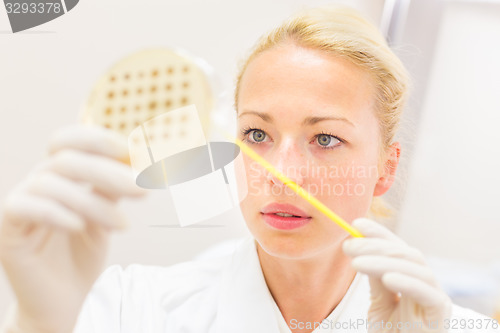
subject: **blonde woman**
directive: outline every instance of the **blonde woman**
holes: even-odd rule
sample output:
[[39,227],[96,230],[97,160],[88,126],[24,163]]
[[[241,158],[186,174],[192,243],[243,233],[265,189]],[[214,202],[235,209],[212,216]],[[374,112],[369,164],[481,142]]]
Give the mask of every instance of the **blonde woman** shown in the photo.
[[18,301],[6,326],[6,332],[69,332],[75,327],[75,332],[249,332],[462,332],[495,331],[499,326],[490,319],[454,305],[437,284],[422,255],[380,224],[366,218],[375,201],[393,185],[401,148],[394,138],[407,95],[407,72],[377,30],[351,9],[310,9],[290,19],[261,39],[243,66],[237,80],[235,100],[239,137],[263,157],[358,229],[366,237],[353,240],[342,230],[250,159],[244,157],[248,195],[241,201],[241,210],[252,236],[227,257],[181,264],[170,267],[111,266],[100,277],[108,233],[122,225],[115,203],[120,197],[139,195],[118,160],[126,154],[126,149],[113,134],[103,130],[82,128],[58,134],[50,145],[51,158],[11,195],[7,203],[0,233],[1,259]]

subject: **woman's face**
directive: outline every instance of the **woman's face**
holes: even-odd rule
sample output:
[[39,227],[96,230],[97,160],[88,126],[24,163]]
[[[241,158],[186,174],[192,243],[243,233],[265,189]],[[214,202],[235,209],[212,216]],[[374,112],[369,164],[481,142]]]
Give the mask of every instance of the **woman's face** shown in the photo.
[[[381,176],[378,166],[380,162],[380,139],[379,124],[375,114],[375,90],[370,76],[355,65],[345,60],[314,49],[300,47],[291,43],[275,47],[260,54],[250,62],[242,78],[239,92],[238,111],[238,134],[241,139],[280,171],[305,189],[336,213],[350,223],[355,218],[365,216],[369,208]],[[343,230],[248,157],[244,156],[248,194],[241,202],[241,209],[249,229],[264,250],[273,255],[289,258],[309,258],[339,243],[349,235]],[[299,217],[278,216],[277,212],[288,213]]]

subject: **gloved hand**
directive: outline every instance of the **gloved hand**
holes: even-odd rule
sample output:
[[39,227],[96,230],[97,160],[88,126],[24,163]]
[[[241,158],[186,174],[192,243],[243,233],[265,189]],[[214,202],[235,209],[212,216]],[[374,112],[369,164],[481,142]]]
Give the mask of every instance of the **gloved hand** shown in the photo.
[[[417,250],[411,247],[390,231],[376,222],[362,217],[351,224],[366,237],[362,238],[347,239],[343,245],[343,249],[346,254],[353,258],[352,265],[357,271],[368,275],[371,289],[371,305],[368,312],[368,332],[431,332],[436,333],[447,332],[445,320],[450,318],[452,301],[439,287],[430,268],[426,265],[423,255]],[[420,329],[418,325],[422,325]]]
[[82,304],[89,290],[103,268],[107,251],[108,235],[114,230],[123,229],[127,223],[117,207],[118,199],[125,196],[139,196],[146,192],[135,185],[131,168],[120,161],[128,158],[126,138],[103,128],[76,126],[62,130],[53,137],[49,145],[49,156],[8,196],[0,222],[0,259],[17,299],[17,303],[7,331],[18,332],[71,332],[76,322]]

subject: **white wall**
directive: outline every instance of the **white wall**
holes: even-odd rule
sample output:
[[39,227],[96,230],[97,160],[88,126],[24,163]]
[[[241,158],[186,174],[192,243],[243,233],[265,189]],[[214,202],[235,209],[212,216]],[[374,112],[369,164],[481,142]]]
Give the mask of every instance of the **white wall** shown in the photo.
[[400,217],[400,234],[411,243],[422,249],[425,253],[452,259],[460,259],[485,264],[500,260],[500,219],[498,210],[500,201],[500,97],[500,66],[498,62],[500,58],[500,3],[449,2],[445,6],[434,59],[416,140],[416,149],[411,163],[408,189]]
[[[6,13],[0,8],[0,204],[12,189],[44,155],[45,144],[53,131],[76,121],[79,107],[86,99],[91,86],[110,65],[128,53],[152,46],[178,46],[206,59],[215,69],[226,87],[231,87],[237,63],[259,36],[301,7],[329,3],[333,1],[307,0],[240,1],[222,0],[140,0],[81,0],[77,7],[61,18],[23,33],[11,34]],[[170,199],[167,193],[156,192],[142,202],[126,202],[122,204],[133,224],[126,233],[115,236],[108,262],[124,264],[136,263],[165,265],[189,259],[201,250],[223,239],[242,236],[247,233],[238,211],[229,212],[214,222],[227,227],[206,229],[154,228],[149,225],[163,224],[173,218]],[[382,10],[383,0],[345,1],[360,9],[378,23]],[[0,318],[13,298],[4,276],[0,273]]]

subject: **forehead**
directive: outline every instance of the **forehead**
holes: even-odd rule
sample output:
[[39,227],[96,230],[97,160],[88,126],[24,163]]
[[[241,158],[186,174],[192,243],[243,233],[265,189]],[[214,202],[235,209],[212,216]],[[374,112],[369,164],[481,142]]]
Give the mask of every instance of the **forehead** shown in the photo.
[[375,99],[375,89],[369,73],[345,59],[322,51],[303,47],[288,43],[265,51],[258,55],[249,63],[240,83],[239,97],[237,107],[239,112],[246,110],[271,113],[279,117],[286,115],[287,119],[296,118],[303,118],[312,114],[316,116],[324,116],[331,115],[342,116],[356,122],[367,116],[367,113],[373,114]]

